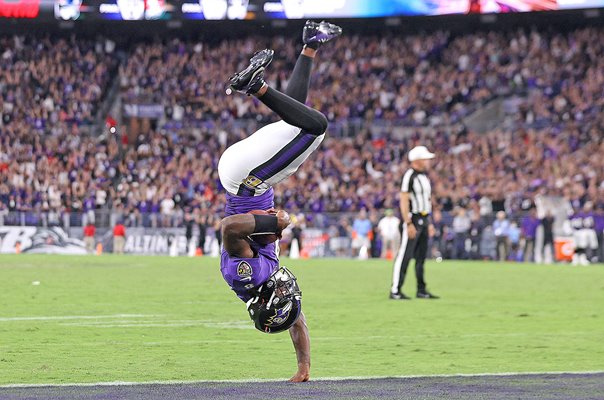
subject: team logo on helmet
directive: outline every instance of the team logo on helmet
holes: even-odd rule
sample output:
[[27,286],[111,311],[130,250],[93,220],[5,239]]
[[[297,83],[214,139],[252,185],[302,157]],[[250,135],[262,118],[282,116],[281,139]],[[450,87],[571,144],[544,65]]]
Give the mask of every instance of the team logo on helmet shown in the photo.
[[292,303],[290,300],[284,307],[275,310],[275,315],[274,315],[268,319],[265,325],[268,327],[275,327],[281,325],[286,322],[292,309]]
[[241,278],[249,278],[252,276],[253,272],[251,265],[245,261],[242,261],[238,264],[237,269],[237,275]]

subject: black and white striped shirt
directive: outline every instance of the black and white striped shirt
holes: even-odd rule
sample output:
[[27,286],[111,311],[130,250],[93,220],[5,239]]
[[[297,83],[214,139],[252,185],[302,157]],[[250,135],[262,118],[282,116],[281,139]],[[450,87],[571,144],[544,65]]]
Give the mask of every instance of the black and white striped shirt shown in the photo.
[[410,168],[406,172],[403,177],[401,188],[402,193],[403,192],[409,193],[410,205],[410,211],[414,214],[422,214],[424,215],[432,213],[431,196],[431,186],[428,177],[423,173]]

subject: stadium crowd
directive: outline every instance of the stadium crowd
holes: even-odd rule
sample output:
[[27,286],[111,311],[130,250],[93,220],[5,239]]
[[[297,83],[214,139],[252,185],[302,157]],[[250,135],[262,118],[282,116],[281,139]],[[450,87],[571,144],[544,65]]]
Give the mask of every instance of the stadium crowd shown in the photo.
[[[398,194],[407,150],[421,142],[439,155],[430,172],[438,202],[436,209],[450,229],[454,217],[466,213],[492,219],[499,210],[515,217],[533,207],[536,194],[564,196],[578,212],[588,203],[596,210],[604,209],[604,159],[593,154],[604,154],[604,30],[590,28],[564,33],[535,32],[477,33],[455,37],[442,32],[406,37],[378,37],[346,36],[322,49],[313,74],[309,103],[336,121],[359,118],[366,122],[356,137],[327,138],[320,150],[294,176],[276,188],[277,205],[291,211],[316,214],[312,224],[325,224],[329,213],[354,212],[365,207],[375,220],[384,208],[398,209]],[[267,75],[272,84],[283,87],[299,50],[288,37],[254,38],[207,43],[174,39],[165,43],[137,44],[128,50],[130,55],[118,66],[117,57],[105,57],[116,50],[104,41],[41,39],[33,37],[0,37],[2,47],[0,83],[0,216],[11,224],[9,212],[28,211],[29,223],[40,223],[36,212],[43,211],[48,224],[64,223],[63,215],[83,213],[86,224],[102,210],[112,213],[112,221],[126,219],[129,226],[182,226],[189,211],[211,216],[220,215],[224,203],[215,165],[224,149],[273,117],[265,106],[242,96],[224,96],[224,75],[243,66],[249,54],[265,46],[275,48],[277,56]],[[167,115],[134,140],[107,134],[99,136],[81,134],[84,126],[91,123],[112,77],[119,79],[123,103],[162,104]],[[461,118],[498,94],[511,98],[504,123],[486,133],[475,133],[459,124]],[[372,129],[372,121],[383,121],[417,128],[413,134],[396,138]],[[467,225],[458,219],[459,229]],[[428,124],[433,130],[420,129]]]
[[0,37],[0,67],[2,71],[0,75],[0,111],[2,115],[3,130],[34,130],[40,133],[56,134],[75,125],[85,125],[93,122],[100,102],[111,79],[118,62],[116,58],[108,56],[114,50],[112,46],[105,47],[104,42],[72,38],[67,40],[63,39],[39,38],[31,36],[15,36],[11,37]]
[[[604,31],[592,27],[564,34],[547,32],[475,33],[454,38],[443,32],[403,37],[390,35],[378,36],[346,35],[321,50],[313,74],[309,103],[327,115],[331,121],[354,118],[395,120],[406,125],[440,124],[456,121],[496,95],[533,92],[520,105],[522,117],[527,124],[587,118],[598,111],[602,104],[602,46]],[[166,43],[141,44],[134,47],[127,61],[119,70],[124,102],[142,102],[161,103],[168,111],[168,118],[180,121],[228,120],[234,118],[271,119],[271,113],[258,102],[251,102],[239,96],[229,97],[224,95],[226,71],[234,71],[244,66],[250,54],[265,46],[275,49],[277,57],[266,76],[277,88],[284,87],[299,50],[294,39],[281,37],[271,38],[255,37],[233,41],[226,40],[214,45],[175,39]]]

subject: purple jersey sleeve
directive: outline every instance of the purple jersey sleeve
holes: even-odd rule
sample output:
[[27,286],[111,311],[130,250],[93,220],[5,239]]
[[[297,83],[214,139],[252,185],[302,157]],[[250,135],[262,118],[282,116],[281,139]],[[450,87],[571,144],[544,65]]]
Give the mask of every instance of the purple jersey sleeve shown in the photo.
[[241,300],[248,301],[251,297],[250,290],[257,287],[266,282],[272,273],[278,269],[279,261],[276,252],[276,243],[271,243],[264,246],[253,246],[255,252],[258,256],[251,258],[231,257],[223,248],[221,256],[221,271],[224,279]]

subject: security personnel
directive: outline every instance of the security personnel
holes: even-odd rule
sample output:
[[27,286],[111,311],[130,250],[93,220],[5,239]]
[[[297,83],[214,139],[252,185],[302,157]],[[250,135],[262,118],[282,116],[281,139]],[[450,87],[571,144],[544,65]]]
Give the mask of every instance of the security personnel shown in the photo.
[[411,259],[415,257],[415,266],[417,281],[417,298],[430,299],[440,298],[427,291],[424,276],[424,264],[427,253],[429,239],[434,233],[434,227],[429,219],[432,211],[431,194],[431,187],[429,179],[425,172],[430,168],[430,160],[434,158],[435,154],[430,152],[425,146],[416,146],[408,152],[408,159],[411,164],[411,168],[407,170],[403,177],[400,198],[400,208],[403,221],[402,238],[401,246],[394,262],[393,270],[392,285],[390,293],[390,299],[397,300],[411,299],[401,291],[407,269]]

